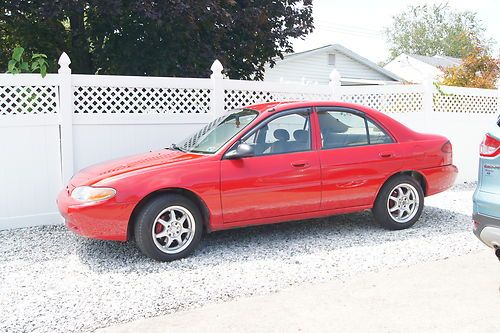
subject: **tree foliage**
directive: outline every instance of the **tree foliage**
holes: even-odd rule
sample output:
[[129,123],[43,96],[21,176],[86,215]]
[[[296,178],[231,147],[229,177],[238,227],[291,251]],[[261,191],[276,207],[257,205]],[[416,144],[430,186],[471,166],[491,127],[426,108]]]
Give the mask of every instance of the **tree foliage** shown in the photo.
[[45,77],[47,73],[47,56],[44,54],[37,54],[39,53],[32,54],[30,61],[25,60],[24,48],[20,47],[16,47],[13,51],[12,56],[8,63],[7,69],[7,73],[15,74],[22,73],[36,72],[37,71],[42,75],[40,76]]
[[459,65],[446,68],[440,68],[443,72],[443,76],[441,83],[445,85],[477,88],[494,89],[496,82],[500,77],[500,60],[494,58],[483,48],[479,47],[475,47],[472,52],[463,59]]
[[207,77],[212,62],[217,58],[222,62],[229,76],[236,78],[262,78],[265,63],[292,50],[291,38],[302,38],[313,30],[312,9],[312,0],[282,0],[276,1],[256,0],[30,0],[3,0],[4,4],[0,12],[0,68],[6,67],[8,57],[16,45],[30,46],[26,50],[47,54],[51,69],[56,69],[56,59],[65,50],[71,58],[73,72],[85,73]]
[[451,8],[446,4],[410,6],[400,14],[393,17],[392,25],[385,29],[386,39],[390,46],[390,57],[393,59],[402,53],[428,56],[441,55],[462,58],[471,53],[476,46],[488,47],[491,42],[484,37],[485,29],[475,12],[467,11],[458,11]]

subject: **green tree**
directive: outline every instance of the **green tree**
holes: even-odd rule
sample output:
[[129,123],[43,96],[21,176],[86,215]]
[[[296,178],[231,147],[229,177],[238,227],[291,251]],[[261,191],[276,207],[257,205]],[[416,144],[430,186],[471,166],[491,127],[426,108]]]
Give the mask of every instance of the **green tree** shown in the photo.
[[442,55],[463,58],[472,52],[475,47],[479,45],[487,48],[492,43],[484,37],[485,28],[475,12],[454,10],[446,3],[437,5],[430,5],[410,6],[401,13],[393,17],[392,25],[385,29],[386,39],[390,46],[390,56],[392,60],[402,53],[423,55],[427,56]]
[[75,73],[87,73],[205,77],[210,73],[209,68],[214,59],[221,60],[229,76],[236,78],[262,78],[265,63],[292,50],[291,38],[302,38],[313,30],[312,9],[312,0],[282,0],[276,1],[256,0],[84,0],[4,0],[0,12],[0,69],[6,68],[9,57],[16,45],[24,45],[29,52],[44,53],[50,59],[49,70],[57,68],[56,60],[62,51],[67,51],[72,61],[72,68]]
[[475,47],[471,53],[462,59],[461,63],[456,66],[445,68],[440,68],[443,72],[443,76],[441,83],[445,85],[477,88],[494,89],[497,80],[500,76],[500,60],[494,58],[483,48],[479,47]]

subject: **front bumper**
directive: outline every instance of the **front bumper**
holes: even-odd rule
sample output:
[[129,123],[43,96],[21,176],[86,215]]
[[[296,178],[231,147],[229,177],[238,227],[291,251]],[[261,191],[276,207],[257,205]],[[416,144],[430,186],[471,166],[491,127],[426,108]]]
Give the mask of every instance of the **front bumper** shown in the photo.
[[65,189],[60,192],[57,199],[57,203],[60,213],[64,217],[67,227],[74,232],[78,234],[86,237],[105,240],[126,241],[128,237],[127,231],[129,220],[135,205],[126,203],[119,203],[113,198],[109,200],[91,203],[82,203],[70,198],[69,191]]

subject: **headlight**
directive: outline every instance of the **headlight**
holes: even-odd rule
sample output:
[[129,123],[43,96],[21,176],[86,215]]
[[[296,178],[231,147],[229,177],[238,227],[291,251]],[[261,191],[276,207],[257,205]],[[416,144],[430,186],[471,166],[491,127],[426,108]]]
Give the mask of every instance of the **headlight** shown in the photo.
[[95,202],[110,199],[116,195],[116,190],[112,188],[95,187],[87,186],[82,186],[80,187],[76,187],[71,193],[71,197],[76,200],[83,202]]

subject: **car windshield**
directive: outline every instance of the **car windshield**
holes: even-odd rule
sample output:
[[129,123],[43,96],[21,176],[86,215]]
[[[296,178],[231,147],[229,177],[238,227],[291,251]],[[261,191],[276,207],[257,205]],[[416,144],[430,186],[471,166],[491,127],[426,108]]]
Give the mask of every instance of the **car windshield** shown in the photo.
[[183,151],[196,153],[213,154],[217,151],[232,138],[240,132],[258,116],[258,112],[250,109],[238,109],[229,112],[216,119],[183,141],[172,147]]

